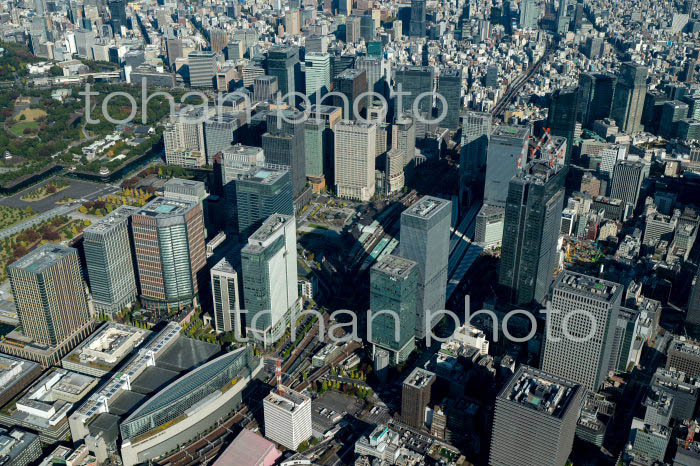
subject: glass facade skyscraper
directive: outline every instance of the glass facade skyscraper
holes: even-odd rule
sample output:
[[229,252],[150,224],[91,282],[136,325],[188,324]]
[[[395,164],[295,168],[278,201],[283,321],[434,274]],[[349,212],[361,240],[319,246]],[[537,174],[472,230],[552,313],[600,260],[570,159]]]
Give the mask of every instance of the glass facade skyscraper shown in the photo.
[[267,75],[277,77],[278,87],[283,96],[288,93],[296,91],[295,84],[295,68],[299,62],[298,51],[295,47],[287,46],[275,46],[270,49],[267,58]]
[[503,288],[509,302],[518,305],[529,304],[533,301],[542,304],[552,282],[557,256],[556,246],[559,234],[564,198],[564,184],[566,169],[560,166],[550,167],[549,161],[537,159],[531,162],[510,181],[506,203],[499,279],[499,283]]
[[142,303],[146,308],[167,309],[177,309],[191,305],[195,302],[198,291],[197,275],[206,263],[203,216],[201,207],[195,202],[175,200],[158,197],[132,215],[132,223],[133,237]]
[[449,248],[449,239],[451,220],[451,201],[429,196],[425,196],[402,213],[400,227],[400,256],[413,261],[417,263],[418,275],[419,279],[416,322],[416,337],[420,339],[425,338],[427,332],[437,324],[437,319],[429,323],[430,329],[426,328],[425,316],[427,310],[434,311],[443,310],[445,305]]
[[[396,109],[399,112],[413,111],[413,103],[420,94],[433,91],[434,71],[432,67],[426,66],[402,65],[394,71],[394,79],[397,92],[399,84],[401,85],[401,91],[409,94],[403,95],[401,102],[401,107]],[[418,108],[419,112],[431,115],[432,103],[432,96],[426,96],[419,101]],[[398,107],[399,101],[398,96],[396,100]]]
[[267,346],[277,340],[284,331],[289,321],[291,312],[299,305],[297,279],[296,225],[295,216],[275,214],[267,219],[258,230],[248,238],[248,242],[241,252],[244,296],[246,313],[246,327],[249,337]]
[[304,118],[301,112],[290,110],[283,110],[285,119],[281,118],[274,112],[267,115],[267,131],[262,137],[262,146],[264,151],[266,164],[286,165],[290,171],[293,195],[295,199],[303,192],[306,183],[304,129]]
[[137,293],[129,227],[130,217],[137,209],[133,207],[121,206],[102,220],[88,227],[84,232],[84,248],[89,282],[95,310],[98,314],[112,316],[135,301]]
[[[393,255],[388,255],[376,263],[370,270],[370,308],[373,316],[371,326],[372,333],[370,341],[374,346],[374,352],[379,348],[389,350],[393,364],[398,364],[406,360],[411,352],[415,349],[415,335],[418,294],[418,275],[417,264],[413,261]],[[393,311],[397,316],[390,314],[379,314],[385,310]],[[398,336],[396,331],[398,327]]]
[[646,92],[646,82],[648,70],[645,66],[639,65],[631,62],[623,63],[619,74],[614,94],[611,112],[611,117],[616,121],[620,131],[628,133],[638,132],[642,130],[641,119],[643,111]]
[[294,211],[290,176],[289,171],[282,167],[267,166],[263,167],[255,167],[235,181],[236,189],[236,201],[239,233],[242,238],[246,238],[250,235],[270,216],[275,213],[287,215],[293,215]]

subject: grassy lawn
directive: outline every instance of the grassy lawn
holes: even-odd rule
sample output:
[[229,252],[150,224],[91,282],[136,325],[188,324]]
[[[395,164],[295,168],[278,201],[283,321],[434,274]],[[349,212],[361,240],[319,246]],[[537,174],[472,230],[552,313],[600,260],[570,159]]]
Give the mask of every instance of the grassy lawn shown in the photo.
[[34,211],[30,208],[24,210],[1,205],[0,206],[0,229],[6,228],[29,218],[35,215]]
[[[22,121],[33,122],[37,120],[42,117],[46,116],[48,114],[44,110],[40,109],[32,108],[22,110],[15,119],[17,121]],[[24,120],[22,119],[22,115],[24,115]]]
[[27,129],[34,130],[38,130],[39,126],[37,122],[31,121],[23,121],[15,124],[11,126],[10,130],[15,136],[20,137],[25,136],[24,132],[26,128]]

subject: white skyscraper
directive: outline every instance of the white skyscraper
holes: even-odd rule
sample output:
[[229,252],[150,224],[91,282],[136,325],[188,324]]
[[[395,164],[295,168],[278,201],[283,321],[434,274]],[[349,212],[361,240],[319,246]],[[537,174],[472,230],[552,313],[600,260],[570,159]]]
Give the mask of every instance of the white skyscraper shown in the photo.
[[338,196],[368,202],[375,193],[375,179],[376,125],[344,120],[335,125],[335,171],[336,191]]
[[284,332],[292,310],[298,305],[296,232],[295,216],[273,214],[248,239],[248,243],[241,251],[243,282],[248,337],[263,342],[265,346],[275,341]]
[[547,328],[541,365],[543,370],[578,383],[590,390],[597,390],[607,375],[614,337],[623,290],[622,285],[577,273],[566,271],[559,276],[552,289],[551,311],[547,316]]
[[240,298],[238,288],[238,275],[235,269],[226,258],[222,258],[215,266],[211,268],[210,273],[214,311],[214,318],[215,328],[217,332],[227,332],[234,331],[236,335],[242,335],[240,312]]
[[264,413],[265,436],[269,439],[278,443],[289,449],[296,450],[301,443],[309,439],[312,435],[312,420],[311,399],[307,396],[280,385],[277,389],[272,391],[263,401]]
[[331,80],[331,61],[330,54],[317,52],[306,53],[305,60],[305,69],[306,95],[311,99],[318,90],[320,95],[319,98],[329,91]]
[[163,133],[166,163],[173,165],[186,166],[202,166],[206,163],[204,138],[203,121],[200,114],[193,112],[178,116],[174,121],[167,125]]

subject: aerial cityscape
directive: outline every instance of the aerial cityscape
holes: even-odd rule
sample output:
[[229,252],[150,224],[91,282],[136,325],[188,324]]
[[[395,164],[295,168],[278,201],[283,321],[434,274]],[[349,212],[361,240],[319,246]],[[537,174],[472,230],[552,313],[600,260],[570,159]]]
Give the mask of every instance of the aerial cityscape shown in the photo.
[[700,6],[689,0],[0,0],[0,466],[297,466],[653,466],[700,466],[700,177]]

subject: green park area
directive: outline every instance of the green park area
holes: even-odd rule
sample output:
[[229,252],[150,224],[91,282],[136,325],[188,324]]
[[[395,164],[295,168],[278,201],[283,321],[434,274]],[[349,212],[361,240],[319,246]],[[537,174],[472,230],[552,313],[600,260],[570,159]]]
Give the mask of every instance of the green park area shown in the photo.
[[6,206],[0,204],[0,229],[4,229],[27,219],[35,215],[35,213],[31,207],[24,209],[19,209]]
[[20,258],[38,246],[44,243],[56,243],[72,239],[81,233],[91,223],[86,220],[77,220],[64,216],[59,216],[43,222],[23,231],[0,240],[0,281],[4,281],[7,277],[7,266]]

